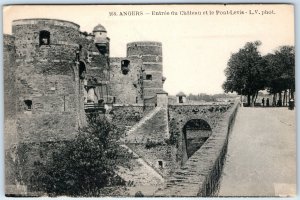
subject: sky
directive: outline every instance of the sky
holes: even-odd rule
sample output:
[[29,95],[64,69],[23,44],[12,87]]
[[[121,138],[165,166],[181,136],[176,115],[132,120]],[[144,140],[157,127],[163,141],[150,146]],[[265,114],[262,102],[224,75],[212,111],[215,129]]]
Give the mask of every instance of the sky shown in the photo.
[[[12,6],[3,8],[3,33],[11,34],[12,21],[17,19],[32,18],[49,18],[67,20],[79,24],[81,31],[92,32],[93,28],[99,23],[106,27],[110,41],[110,57],[126,57],[126,43],[134,41],[158,41],[163,43],[163,74],[167,78],[163,87],[170,95],[174,95],[181,91],[187,94],[196,94],[201,93],[214,94],[223,92],[222,85],[226,78],[224,72],[231,54],[236,52],[248,42],[259,40],[263,43],[259,49],[262,55],[272,52],[282,45],[294,45],[294,8],[290,5],[218,5],[120,5],[48,6]],[[136,10],[144,15],[119,16],[124,11],[135,13]],[[199,15],[181,15],[182,11],[196,11]],[[110,16],[109,12],[116,12],[118,16]],[[159,12],[169,12],[169,14],[159,15]],[[172,15],[172,11],[177,13],[179,15]],[[155,16],[152,11],[156,12]]]

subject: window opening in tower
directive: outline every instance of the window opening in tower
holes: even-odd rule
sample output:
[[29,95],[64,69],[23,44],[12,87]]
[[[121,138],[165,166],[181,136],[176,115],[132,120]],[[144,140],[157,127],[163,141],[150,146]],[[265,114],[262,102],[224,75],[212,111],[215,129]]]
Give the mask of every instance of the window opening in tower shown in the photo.
[[40,47],[42,45],[49,45],[50,43],[50,32],[45,30],[41,30],[43,31],[40,31],[39,36],[39,43]]
[[146,76],[146,80],[152,80],[152,75],[148,74]]
[[26,110],[28,110],[28,111],[32,110],[32,101],[30,100],[24,100],[24,102],[26,106]]

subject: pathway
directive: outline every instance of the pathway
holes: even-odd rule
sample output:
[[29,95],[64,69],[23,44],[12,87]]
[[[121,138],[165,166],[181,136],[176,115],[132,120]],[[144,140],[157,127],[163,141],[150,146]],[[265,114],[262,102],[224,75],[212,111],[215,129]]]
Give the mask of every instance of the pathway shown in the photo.
[[295,196],[296,188],[296,125],[295,110],[291,111],[286,108],[240,108],[237,114],[235,123],[231,134],[229,140],[228,150],[225,164],[223,170],[223,174],[220,181],[220,188],[217,196]]

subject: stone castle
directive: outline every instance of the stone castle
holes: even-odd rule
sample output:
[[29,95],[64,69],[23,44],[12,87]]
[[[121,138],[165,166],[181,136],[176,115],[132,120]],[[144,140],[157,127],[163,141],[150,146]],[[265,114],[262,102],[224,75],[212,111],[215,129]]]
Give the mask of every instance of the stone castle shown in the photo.
[[[68,21],[52,19],[22,19],[13,21],[12,28],[12,35],[4,35],[4,67],[5,141],[6,163],[6,194],[25,193],[31,190],[16,183],[14,176],[16,172],[12,163],[16,156],[14,152],[15,146],[19,144],[26,144],[31,157],[24,161],[24,167],[28,170],[34,161],[47,157],[41,152],[46,152],[51,148],[49,144],[67,140],[72,140],[80,128],[87,126],[87,115],[95,112],[106,115],[124,131],[123,145],[136,156],[132,162],[133,170],[120,167],[118,175],[126,181],[134,182],[131,195],[143,186],[147,186],[146,193],[152,195],[159,190],[177,186],[173,176],[180,171],[182,166],[188,165],[193,155],[205,144],[209,145],[209,140],[222,129],[226,133],[230,131],[222,128],[229,125],[221,120],[231,119],[233,104],[188,104],[184,94],[179,94],[175,100],[170,98],[163,88],[164,81],[162,61],[162,43],[146,41],[127,43],[127,57],[110,57],[110,41],[105,28],[99,24],[94,28],[92,33],[81,32],[79,25]],[[205,191],[207,195],[213,191]]]

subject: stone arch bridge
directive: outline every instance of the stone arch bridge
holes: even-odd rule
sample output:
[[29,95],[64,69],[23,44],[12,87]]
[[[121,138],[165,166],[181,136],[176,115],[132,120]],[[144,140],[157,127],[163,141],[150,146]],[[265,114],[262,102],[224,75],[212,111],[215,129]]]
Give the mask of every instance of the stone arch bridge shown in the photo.
[[[159,185],[146,186],[159,189],[150,193],[139,188],[146,196],[208,196],[214,192],[217,178],[222,168],[221,163],[226,152],[227,142],[227,138],[234,116],[237,107],[237,103],[207,103],[195,104],[175,103],[156,107],[143,116],[134,126],[125,133],[124,144],[157,173],[165,180]],[[135,177],[130,175],[130,180],[135,182]],[[114,115],[119,115],[116,111]],[[151,180],[150,175],[147,179]],[[211,179],[212,175],[216,178]],[[207,187],[208,189],[202,190]]]
[[[185,104],[168,105],[169,117],[169,127],[170,135],[177,137],[178,144],[177,153],[177,160],[180,160],[182,166],[190,156],[188,151],[189,147],[189,142],[187,141],[189,137],[187,132],[187,125],[190,125],[190,129],[194,133],[189,133],[194,135],[194,137],[206,138],[210,137],[213,132],[217,129],[221,119],[224,118],[229,108],[231,108],[233,104],[227,103],[212,103],[208,104],[201,104],[197,105]],[[200,124],[191,124],[192,120],[200,122]],[[210,131],[211,132],[207,135],[200,134],[206,131]],[[200,148],[192,150],[194,152]]]

